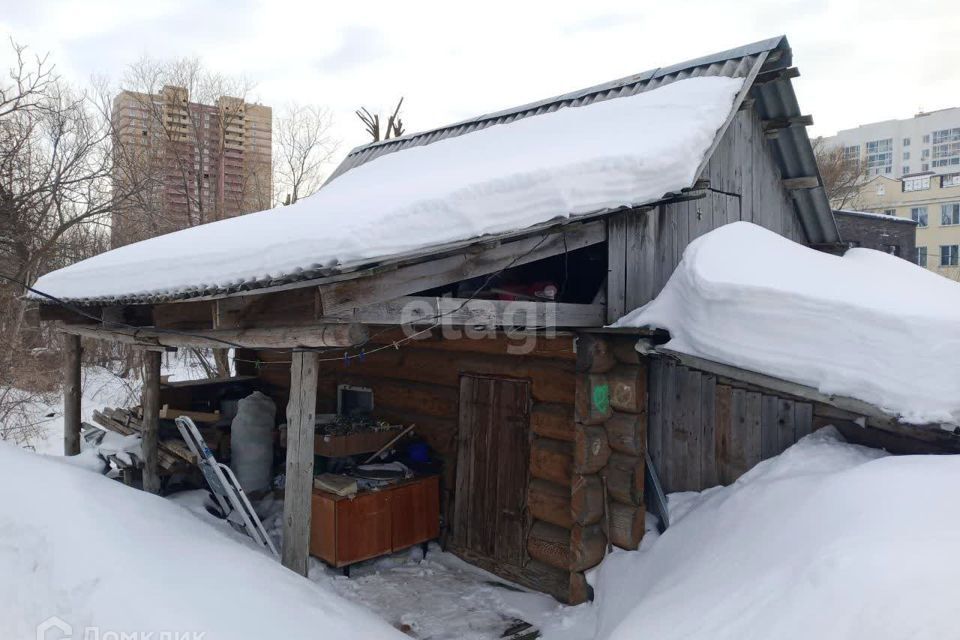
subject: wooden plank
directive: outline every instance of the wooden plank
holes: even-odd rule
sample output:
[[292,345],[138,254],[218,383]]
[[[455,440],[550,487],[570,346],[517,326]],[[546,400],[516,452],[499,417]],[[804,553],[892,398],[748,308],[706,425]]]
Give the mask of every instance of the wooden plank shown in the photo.
[[64,456],[72,456],[80,453],[81,427],[81,401],[82,395],[81,362],[82,350],[79,336],[67,334],[63,336],[64,357],[63,372],[64,407]]
[[744,473],[761,461],[761,394],[757,392],[746,392],[745,397],[744,411],[742,415],[743,432],[739,435],[738,439],[743,449],[743,467],[740,473]]
[[160,380],[161,362],[161,354],[156,351],[147,351],[143,353],[144,365],[144,374],[141,406],[143,411],[141,437],[141,445],[144,458],[143,479],[143,489],[149,493],[159,494],[161,489],[158,457]]
[[458,432],[456,489],[454,495],[454,513],[451,540],[456,546],[467,548],[467,531],[469,524],[468,520],[471,496],[473,465],[474,456],[473,452],[476,414],[472,409],[474,401],[475,388],[473,376],[462,376],[460,380],[459,409],[459,428]]
[[795,417],[795,404],[792,400],[786,399],[779,399],[777,407],[777,422],[778,430],[777,453],[781,453],[793,444],[796,440]]
[[802,402],[796,402],[794,407],[795,411],[795,422],[796,440],[799,440],[812,432],[813,428],[813,404]]
[[309,544],[314,462],[316,404],[319,354],[315,352],[296,352],[291,354],[291,366],[290,397],[287,409],[288,434],[287,439],[286,468],[283,515],[283,538],[282,561],[284,566],[306,577]]
[[669,361],[662,361],[662,394],[661,417],[661,461],[654,461],[665,492],[669,493],[674,491],[671,483],[673,462],[672,451],[672,430],[678,402],[678,379],[680,367]]
[[348,280],[318,285],[323,313],[328,314],[384,301],[495,272],[603,242],[606,238],[605,220],[573,225],[554,231],[482,248],[478,245],[475,249],[425,262],[357,273]]
[[764,460],[777,455],[779,451],[778,410],[779,397],[770,395],[763,395],[761,399],[761,456]]
[[608,217],[607,224],[607,245],[608,267],[606,284],[607,324],[614,322],[626,313],[626,274],[627,256],[626,252],[628,225],[628,212]]
[[506,327],[512,329],[531,327],[595,327],[604,325],[604,306],[600,304],[585,304],[527,301],[513,301],[440,297],[404,296],[394,299],[328,313],[316,321],[321,322],[354,322],[366,324],[422,326],[441,324],[447,326],[490,327]]
[[671,491],[685,491],[701,489],[700,460],[701,456],[699,439],[701,431],[701,376],[700,372],[684,368],[678,368],[678,387],[677,392],[678,404],[675,408],[671,437],[671,474],[670,483]]
[[500,379],[493,381],[496,391],[497,403],[495,420],[498,424],[498,436],[487,452],[496,501],[494,506],[496,527],[493,532],[494,556],[499,562],[522,567],[527,560],[525,539],[526,525],[526,500],[528,481],[529,455],[529,424],[530,386],[528,382]]
[[664,362],[662,358],[651,358],[649,368],[649,406],[647,430],[647,447],[651,458],[658,469],[658,473],[663,473],[661,468],[662,462],[662,415]]
[[720,483],[718,474],[716,458],[716,377],[708,374],[703,374],[701,380],[701,421],[700,444],[700,465],[701,473],[699,490],[701,490],[715,486]]

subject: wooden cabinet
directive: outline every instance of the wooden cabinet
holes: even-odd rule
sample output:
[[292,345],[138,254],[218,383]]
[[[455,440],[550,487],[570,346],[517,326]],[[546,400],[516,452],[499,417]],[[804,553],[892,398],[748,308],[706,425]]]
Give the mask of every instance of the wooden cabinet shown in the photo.
[[379,490],[360,493],[352,498],[339,496],[319,490],[313,491],[310,552],[336,568],[403,549],[436,538],[439,534],[439,476],[424,476],[405,481]]

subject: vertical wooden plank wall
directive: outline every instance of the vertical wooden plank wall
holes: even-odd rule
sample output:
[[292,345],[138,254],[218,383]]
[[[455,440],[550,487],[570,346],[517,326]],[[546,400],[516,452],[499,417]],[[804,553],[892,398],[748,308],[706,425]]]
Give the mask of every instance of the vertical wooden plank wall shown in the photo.
[[718,382],[715,376],[679,365],[667,358],[651,358],[650,363],[648,440],[650,453],[666,492],[697,491],[720,484],[729,484],[762,460],[777,455],[813,429],[814,412],[812,404]]
[[143,353],[144,371],[142,397],[142,449],[144,458],[143,477],[143,490],[152,493],[159,494],[161,489],[158,455],[160,396],[161,351],[145,350]]
[[702,177],[710,183],[704,198],[666,204],[645,212],[633,210],[611,217],[608,224],[608,242],[607,321],[612,322],[656,297],[680,262],[684,250],[691,241],[715,228],[740,220],[752,222],[801,243],[807,241],[796,213],[792,197],[784,187],[778,166],[766,137],[759,117],[752,107],[745,107],[737,113],[704,169]]

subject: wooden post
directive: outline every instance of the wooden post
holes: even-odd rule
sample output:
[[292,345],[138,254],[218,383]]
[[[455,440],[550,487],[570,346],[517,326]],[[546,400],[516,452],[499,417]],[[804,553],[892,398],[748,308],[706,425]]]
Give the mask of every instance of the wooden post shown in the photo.
[[80,337],[76,335],[64,334],[64,378],[63,382],[64,392],[64,456],[72,456],[80,453],[81,424],[81,348]]
[[282,562],[284,566],[306,577],[308,563],[314,464],[315,413],[316,407],[319,355],[315,352],[294,352],[292,356],[290,397],[287,409],[287,427],[286,475],[284,496]]
[[144,458],[143,479],[143,489],[149,493],[160,494],[160,482],[158,452],[158,437],[159,427],[161,352],[153,350],[145,350],[143,354],[144,360],[144,373],[141,405],[143,410],[142,431],[142,450]]

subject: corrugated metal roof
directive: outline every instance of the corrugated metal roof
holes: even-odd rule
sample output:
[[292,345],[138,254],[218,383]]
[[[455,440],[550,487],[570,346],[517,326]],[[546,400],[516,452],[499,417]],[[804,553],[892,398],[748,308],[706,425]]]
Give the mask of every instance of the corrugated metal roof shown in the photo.
[[[372,143],[353,149],[332,174],[330,180],[354,168],[383,155],[470,133],[487,127],[566,108],[586,105],[600,101],[637,94],[685,78],[707,76],[749,77],[789,67],[792,62],[792,52],[784,35],[666,67],[654,69],[590,87],[520,106],[487,114],[439,128],[390,140]],[[820,176],[814,154],[805,127],[793,127],[782,130],[770,143],[783,178]],[[840,238],[824,189],[799,189],[792,192],[798,217],[810,243],[819,244],[839,242]],[[801,114],[790,77],[745,87],[762,119],[798,118]]]
[[[789,76],[760,83],[752,82],[757,76],[789,67],[792,56],[786,37],[780,36],[663,68],[654,69],[551,98],[488,114],[433,130],[370,144],[352,150],[329,180],[382,155],[470,133],[491,126],[554,111],[637,94],[686,78],[709,76],[744,78],[748,80],[737,99],[737,105],[749,95],[762,119],[793,118],[801,115]],[[411,260],[411,256],[394,256],[355,265],[341,265],[337,268],[305,271],[268,282],[246,282],[226,288],[201,286],[160,295],[137,295],[110,299],[84,300],[83,303],[149,303],[205,297],[223,297],[253,290],[305,286],[316,279],[380,264],[391,264],[400,260]],[[809,241],[814,244],[839,242],[840,238],[823,187],[792,191],[797,214]],[[811,144],[803,126],[782,129],[778,136],[769,141],[783,178],[819,176]],[[452,247],[427,247],[413,257],[418,261],[429,259]],[[482,238],[455,244],[460,248],[492,238]],[[731,115],[716,137],[714,148],[735,114]],[[605,215],[610,211],[599,211],[577,219]],[[519,229],[504,236],[538,231]],[[705,166],[713,146],[701,166]]]

